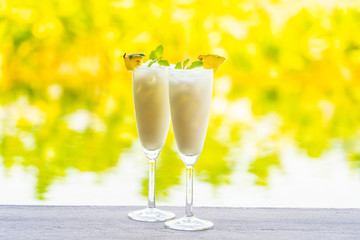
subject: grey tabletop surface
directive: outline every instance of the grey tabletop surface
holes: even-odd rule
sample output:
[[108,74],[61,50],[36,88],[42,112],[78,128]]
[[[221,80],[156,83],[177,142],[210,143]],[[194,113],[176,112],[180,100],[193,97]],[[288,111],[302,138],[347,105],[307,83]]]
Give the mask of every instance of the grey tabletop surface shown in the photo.
[[[268,240],[293,239],[324,239],[329,240],[333,239],[350,240],[360,239],[360,209],[299,209],[271,208],[238,208],[198,207],[194,209],[197,217],[212,221],[215,225],[213,229],[204,231],[188,232],[166,229],[163,222],[150,223],[134,221],[127,218],[127,212],[141,208],[140,207],[126,206],[28,206],[6,205],[0,207],[0,240],[6,240],[59,239],[63,240],[84,239],[88,240],[127,239],[220,239],[264,239]],[[163,207],[162,209],[172,211],[179,217],[183,217],[183,207]]]

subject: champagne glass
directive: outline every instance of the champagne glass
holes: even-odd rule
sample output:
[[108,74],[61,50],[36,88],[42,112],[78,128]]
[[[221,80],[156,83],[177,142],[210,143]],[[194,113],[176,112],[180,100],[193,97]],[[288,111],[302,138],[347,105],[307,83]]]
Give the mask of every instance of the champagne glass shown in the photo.
[[170,123],[169,95],[168,90],[168,67],[164,67],[154,64],[150,67],[146,64],[142,64],[133,70],[133,77],[132,82],[136,124],[138,133],[143,149],[145,155],[149,161],[149,178],[148,201],[148,207],[144,209],[130,212],[127,216],[131,219],[141,221],[165,221],[176,217],[173,213],[156,208],[155,199],[155,168],[156,160],[160,153],[165,143]]
[[199,219],[194,216],[193,209],[193,176],[194,166],[198,159],[202,150],[205,139],[209,119],[213,84],[213,69],[194,69],[190,70],[184,69],[170,69],[169,88],[170,105],[171,113],[171,118],[176,141],[180,157],[186,166],[186,200],[185,217],[165,222],[165,227],[178,230],[204,230],[213,227],[213,223],[208,221]]

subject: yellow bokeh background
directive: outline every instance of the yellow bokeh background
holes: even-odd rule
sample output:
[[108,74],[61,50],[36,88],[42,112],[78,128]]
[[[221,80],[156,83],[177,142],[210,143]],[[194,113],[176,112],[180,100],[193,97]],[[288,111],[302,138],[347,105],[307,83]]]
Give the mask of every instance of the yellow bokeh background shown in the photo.
[[[184,0],[166,1],[155,0],[147,1],[124,0],[118,1],[80,0],[0,0],[0,97],[2,130],[0,134],[1,155],[6,169],[18,165],[35,168],[38,180],[35,195],[41,199],[46,198],[47,189],[57,177],[65,177],[67,168],[104,173],[121,162],[121,154],[130,150],[137,137],[132,107],[131,76],[123,64],[122,54],[135,52],[148,54],[160,44],[164,46],[164,58],[172,63],[189,58],[194,61],[199,54],[214,53],[228,58],[215,75],[214,101],[206,143],[198,165],[199,177],[215,186],[231,183],[230,175],[239,160],[236,149],[241,152],[247,139],[255,139],[255,153],[247,168],[248,172],[256,176],[255,184],[266,186],[270,168],[281,168],[280,150],[284,141],[290,141],[311,158],[318,158],[327,150],[339,145],[347,154],[347,158],[355,170],[359,169],[360,151],[358,147],[360,134],[360,1],[261,0],[225,1]],[[179,184],[183,166],[176,153],[171,131],[160,161],[157,175],[159,195],[166,197],[171,186]],[[266,136],[256,134],[262,121],[270,122],[272,129]],[[86,126],[82,128],[71,122],[74,116],[84,119]],[[147,179],[144,171],[143,194],[146,195]]]

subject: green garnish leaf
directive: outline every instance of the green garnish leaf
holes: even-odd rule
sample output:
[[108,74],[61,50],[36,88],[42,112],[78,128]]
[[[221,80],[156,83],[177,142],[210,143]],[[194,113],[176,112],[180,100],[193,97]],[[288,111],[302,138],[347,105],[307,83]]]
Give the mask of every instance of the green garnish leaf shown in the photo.
[[164,46],[160,45],[156,48],[156,50],[151,51],[151,52],[149,56],[150,59],[153,60],[161,60],[163,52],[163,47]]
[[183,68],[184,70],[189,61],[189,59],[186,59],[183,63]]
[[161,60],[163,52],[163,47],[164,46],[160,45],[156,48],[156,50],[151,51],[151,52],[149,56],[150,59],[153,60]]
[[149,63],[148,67],[149,67],[155,63],[156,61],[157,60],[153,60]]
[[156,52],[154,51],[152,51],[149,56],[149,57],[151,60],[155,60],[156,58]]
[[175,64],[175,69],[182,69],[181,62],[177,62],[176,66]]
[[149,67],[156,62],[158,62],[159,65],[164,66],[170,66],[169,62],[166,60],[162,60],[163,48],[162,44],[161,46],[160,44],[156,49],[156,50],[151,51],[149,57],[152,61],[149,63],[148,67]]
[[158,64],[162,66],[170,66],[169,62],[166,60],[161,60],[157,62],[159,63]]
[[163,47],[164,46],[160,45],[156,48],[155,52],[156,51],[157,58],[162,58],[163,51]]
[[188,69],[192,69],[203,66],[203,62],[201,61],[195,61],[193,62],[192,63],[189,67],[186,68]]

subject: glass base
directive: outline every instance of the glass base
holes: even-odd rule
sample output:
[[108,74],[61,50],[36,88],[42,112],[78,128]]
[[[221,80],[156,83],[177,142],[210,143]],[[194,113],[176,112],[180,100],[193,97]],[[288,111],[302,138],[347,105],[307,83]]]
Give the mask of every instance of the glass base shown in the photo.
[[175,214],[171,212],[165,211],[155,208],[145,208],[145,209],[133,211],[129,213],[128,212],[128,217],[133,220],[149,222],[164,221],[166,221],[175,218]]
[[195,217],[183,217],[183,218],[172,220],[165,222],[165,227],[168,228],[178,230],[193,231],[210,229],[215,225],[212,222],[204,220],[199,219]]

